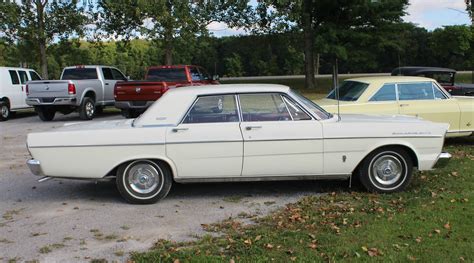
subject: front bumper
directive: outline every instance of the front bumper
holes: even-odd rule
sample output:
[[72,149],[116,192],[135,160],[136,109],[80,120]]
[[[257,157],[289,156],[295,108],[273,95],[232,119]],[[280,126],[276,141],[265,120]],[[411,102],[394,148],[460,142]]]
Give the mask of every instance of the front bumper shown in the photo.
[[27,162],[27,165],[31,172],[35,175],[40,176],[44,176],[43,171],[42,173],[41,165],[39,160],[31,159],[30,158]]
[[75,98],[69,98],[65,97],[67,98],[54,98],[52,101],[51,98],[28,98],[25,100],[27,105],[34,106],[39,106],[58,105],[70,105],[77,106],[77,99]]
[[115,103],[115,107],[119,109],[142,109],[144,110],[151,106],[155,101],[116,101]]
[[446,166],[449,162],[449,161],[452,157],[453,156],[449,153],[445,152],[441,152],[438,157],[436,162],[433,168],[442,168]]

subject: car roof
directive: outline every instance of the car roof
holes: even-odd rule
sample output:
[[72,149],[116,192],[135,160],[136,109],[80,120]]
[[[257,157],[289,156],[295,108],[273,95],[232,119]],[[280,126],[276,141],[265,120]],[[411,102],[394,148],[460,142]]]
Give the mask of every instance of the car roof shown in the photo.
[[428,67],[412,66],[408,66],[406,67],[399,67],[394,69],[391,74],[394,75],[415,75],[424,73],[435,72],[452,73],[456,73],[456,70],[448,68],[434,67]]
[[30,68],[14,67],[5,67],[1,66],[0,69],[15,70],[30,70],[35,71],[34,69]]
[[176,93],[184,93],[188,94],[192,96],[197,96],[218,94],[241,93],[266,92],[287,92],[291,89],[288,86],[276,84],[222,84],[218,85],[210,85],[192,86],[182,87],[171,89],[167,92]]
[[424,77],[412,76],[375,76],[371,77],[363,77],[346,79],[345,81],[354,81],[363,82],[369,84],[383,83],[392,82],[419,82],[434,81],[433,79]]

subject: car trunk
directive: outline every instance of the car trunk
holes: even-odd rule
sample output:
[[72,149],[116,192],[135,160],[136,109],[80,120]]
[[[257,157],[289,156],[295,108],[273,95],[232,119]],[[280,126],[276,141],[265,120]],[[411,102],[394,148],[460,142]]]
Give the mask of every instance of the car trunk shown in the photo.
[[128,82],[121,82],[116,84],[114,93],[116,101],[151,101],[156,100],[162,96],[162,94],[168,90],[167,84],[163,82],[135,81],[130,81]]

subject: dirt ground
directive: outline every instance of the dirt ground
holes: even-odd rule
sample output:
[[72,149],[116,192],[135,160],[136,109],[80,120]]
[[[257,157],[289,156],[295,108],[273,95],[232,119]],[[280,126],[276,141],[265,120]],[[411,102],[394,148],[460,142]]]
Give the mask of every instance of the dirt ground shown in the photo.
[[[42,122],[34,113],[18,113],[15,118],[0,124],[0,262],[15,259],[19,261],[37,260],[41,262],[62,262],[81,261],[88,262],[94,259],[104,259],[121,262],[127,260],[129,251],[137,251],[149,249],[157,239],[186,240],[204,234],[201,224],[206,224],[241,215],[263,215],[305,195],[318,193],[322,182],[274,182],[211,184],[174,184],[168,197],[156,204],[143,206],[126,204],[121,198],[113,182],[100,182],[54,179],[39,183],[36,176],[32,175],[24,162],[30,157],[25,147],[27,133],[45,131],[59,127],[68,122],[81,122],[77,114],[64,115],[58,114],[53,122]],[[106,111],[92,121],[115,120],[123,117],[113,111]]]

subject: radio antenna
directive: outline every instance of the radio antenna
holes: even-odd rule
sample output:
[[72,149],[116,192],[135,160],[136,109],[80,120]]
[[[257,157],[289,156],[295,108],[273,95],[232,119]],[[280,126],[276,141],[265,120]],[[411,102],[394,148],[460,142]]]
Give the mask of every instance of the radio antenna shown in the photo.
[[339,100],[338,75],[338,62],[337,58],[335,58],[335,62],[333,66],[333,82],[335,94],[335,97],[337,101],[337,109],[338,121],[342,120],[341,119],[340,114],[340,104]]

